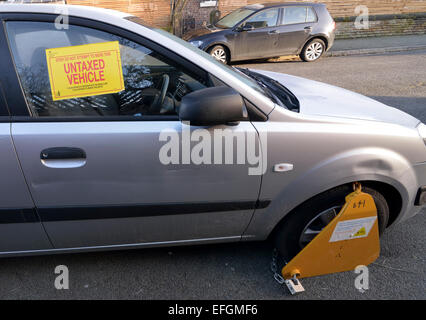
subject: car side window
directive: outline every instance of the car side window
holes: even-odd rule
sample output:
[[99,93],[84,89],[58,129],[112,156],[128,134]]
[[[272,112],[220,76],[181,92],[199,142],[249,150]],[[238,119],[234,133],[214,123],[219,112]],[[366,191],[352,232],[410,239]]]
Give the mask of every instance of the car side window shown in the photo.
[[284,13],[283,15],[281,24],[285,25],[302,23],[311,22],[315,22],[316,20],[316,15],[312,8],[310,7],[295,7],[291,6],[289,7],[285,7],[284,9]]
[[9,113],[7,109],[6,102],[4,95],[4,91],[3,86],[1,80],[0,82],[0,117],[9,116]]
[[[208,74],[196,74],[180,65],[171,59],[149,48],[119,36],[91,28],[72,25],[67,29],[57,30],[52,22],[39,22],[8,21],[6,26],[11,49],[19,78],[28,104],[33,117],[90,117],[123,116],[142,117],[148,115],[176,115],[179,109],[182,98],[188,93],[208,87],[217,85]],[[111,94],[105,94],[60,100],[53,100],[52,95],[46,56],[46,49],[76,46],[80,45],[111,42],[118,41],[120,51],[124,90]]]
[[273,8],[275,9],[270,9],[262,11],[261,12],[256,14],[252,17],[247,20],[245,24],[246,25],[250,25],[254,27],[255,29],[268,27],[272,27],[277,25],[279,13],[279,8]]
[[317,20],[317,16],[314,9],[311,7],[307,7],[307,17],[306,22],[308,23],[312,22],[316,22]]

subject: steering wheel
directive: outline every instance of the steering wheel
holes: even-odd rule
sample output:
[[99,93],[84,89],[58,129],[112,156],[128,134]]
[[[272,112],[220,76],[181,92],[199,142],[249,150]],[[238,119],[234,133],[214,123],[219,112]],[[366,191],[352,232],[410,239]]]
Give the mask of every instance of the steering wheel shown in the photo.
[[159,113],[161,109],[165,99],[169,87],[170,79],[169,75],[165,74],[162,77],[162,82],[161,89],[160,93],[156,96],[152,104],[150,109],[151,113]]

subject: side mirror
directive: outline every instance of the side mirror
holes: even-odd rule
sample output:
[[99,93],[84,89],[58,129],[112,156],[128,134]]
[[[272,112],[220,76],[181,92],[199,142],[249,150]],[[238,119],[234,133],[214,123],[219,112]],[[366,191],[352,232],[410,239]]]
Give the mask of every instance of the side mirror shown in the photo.
[[240,32],[244,32],[251,31],[255,29],[253,25],[249,24],[244,24],[246,25],[241,26],[238,31]]
[[225,124],[233,124],[247,118],[247,110],[242,97],[237,91],[229,87],[223,86],[219,86],[196,91],[183,97],[179,111],[179,119],[182,121],[188,121],[192,125],[201,126],[205,126]]

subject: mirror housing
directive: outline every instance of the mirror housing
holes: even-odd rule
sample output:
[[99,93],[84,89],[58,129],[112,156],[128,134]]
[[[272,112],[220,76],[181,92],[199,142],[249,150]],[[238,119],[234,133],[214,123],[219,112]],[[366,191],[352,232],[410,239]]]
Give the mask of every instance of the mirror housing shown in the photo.
[[223,86],[219,86],[196,91],[183,97],[179,111],[179,119],[182,121],[188,121],[191,125],[200,126],[206,126],[226,124],[226,125],[238,123],[239,121],[247,119],[248,115],[246,107],[242,97],[237,91],[229,87]]
[[251,31],[255,29],[253,25],[249,24],[245,24],[245,25],[239,27],[238,30],[240,32],[244,32]]

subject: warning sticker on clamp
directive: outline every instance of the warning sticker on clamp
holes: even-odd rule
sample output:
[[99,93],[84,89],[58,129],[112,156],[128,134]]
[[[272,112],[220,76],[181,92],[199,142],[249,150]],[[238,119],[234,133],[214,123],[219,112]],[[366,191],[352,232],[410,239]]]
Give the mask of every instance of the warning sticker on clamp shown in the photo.
[[367,237],[377,218],[377,216],[372,217],[364,218],[359,219],[349,220],[338,222],[329,241],[330,242],[335,242],[354,239],[363,238]]
[[84,45],[46,49],[46,56],[53,101],[61,100],[120,92],[124,90],[124,85],[119,44],[117,40],[112,42],[108,42]]

